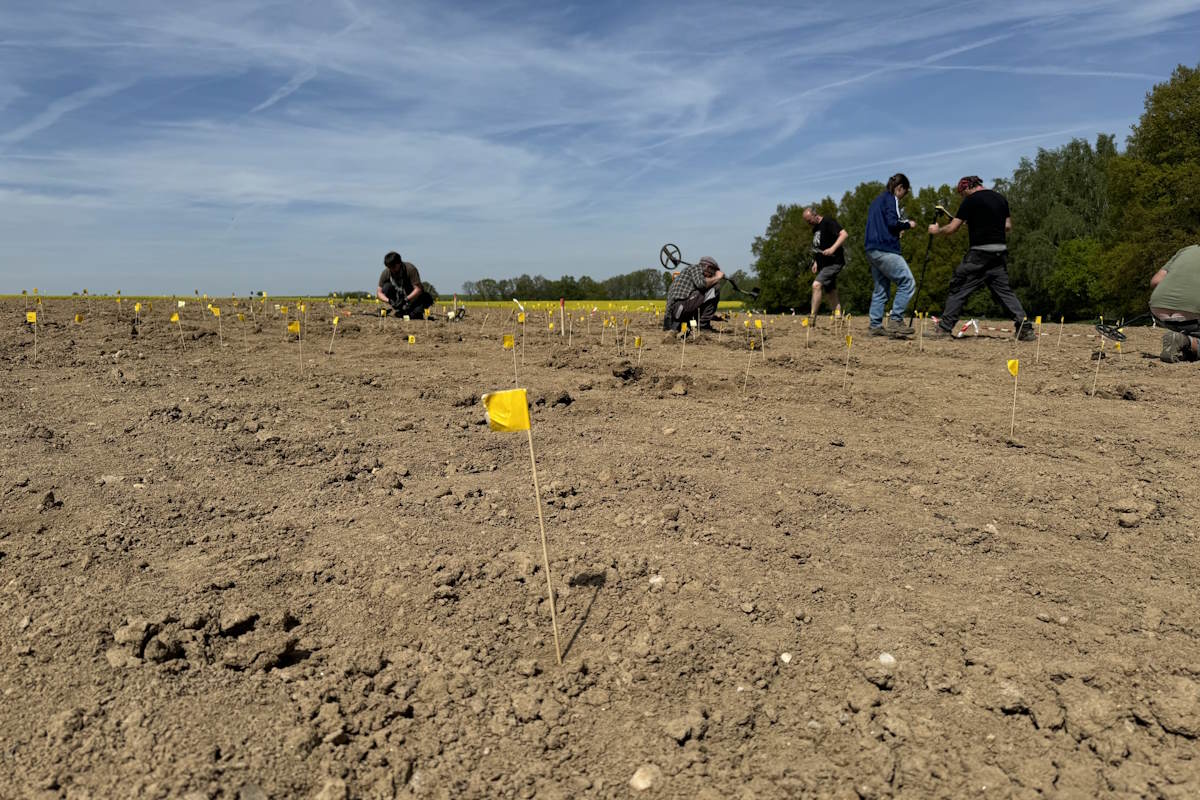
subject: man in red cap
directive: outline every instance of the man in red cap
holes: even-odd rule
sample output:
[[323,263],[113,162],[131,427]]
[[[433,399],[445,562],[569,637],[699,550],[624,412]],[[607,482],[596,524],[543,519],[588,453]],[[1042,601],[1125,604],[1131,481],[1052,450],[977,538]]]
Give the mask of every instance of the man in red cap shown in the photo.
[[927,230],[932,235],[952,235],[965,223],[969,231],[969,249],[953,272],[943,313],[930,335],[935,337],[951,335],[966,301],[976,291],[986,285],[996,301],[1014,321],[1014,328],[1020,340],[1034,340],[1036,336],[1021,304],[1011,287],[1007,270],[1007,233],[1013,229],[1008,202],[1002,194],[984,187],[979,176],[966,176],[957,183],[956,192],[963,198],[953,220],[944,227],[934,223]]

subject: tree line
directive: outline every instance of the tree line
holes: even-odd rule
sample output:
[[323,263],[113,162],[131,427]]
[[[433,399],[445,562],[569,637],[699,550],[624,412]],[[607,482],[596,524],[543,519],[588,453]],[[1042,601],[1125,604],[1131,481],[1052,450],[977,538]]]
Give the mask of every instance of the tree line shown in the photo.
[[[1114,135],[1100,134],[1094,142],[1077,138],[1056,149],[1040,149],[1033,158],[1022,158],[1011,176],[993,181],[992,186],[1007,196],[1015,228],[1009,238],[1009,271],[1014,288],[1030,314],[1073,319],[1126,316],[1144,312],[1151,276],[1179,247],[1200,242],[1200,69],[1179,65],[1167,82],[1155,86],[1147,95],[1144,111],[1120,153]],[[803,204],[778,205],[763,234],[752,241],[753,276],[739,269],[732,276],[740,286],[760,288],[759,306],[772,312],[809,308],[812,229],[802,219]],[[669,272],[651,267],[602,280],[564,276],[555,281],[539,276],[469,281],[462,286],[467,299],[662,299],[670,282]],[[954,214],[959,201],[950,185],[916,187],[903,204],[907,216],[922,224],[901,238],[903,255],[918,276],[928,249],[928,265],[921,294],[914,300],[915,310],[937,312],[944,301],[951,274],[966,249],[966,233],[934,238],[931,247],[923,225],[934,221],[935,207],[941,202]],[[820,214],[833,215],[848,232],[847,265],[837,281],[844,310],[865,313],[873,286],[862,242],[869,204],[883,189],[883,183],[871,180],[846,191],[838,202],[829,196],[807,204]],[[963,313],[969,316],[996,316],[1000,311],[987,293],[975,293]],[[723,299],[738,299],[725,283]]]

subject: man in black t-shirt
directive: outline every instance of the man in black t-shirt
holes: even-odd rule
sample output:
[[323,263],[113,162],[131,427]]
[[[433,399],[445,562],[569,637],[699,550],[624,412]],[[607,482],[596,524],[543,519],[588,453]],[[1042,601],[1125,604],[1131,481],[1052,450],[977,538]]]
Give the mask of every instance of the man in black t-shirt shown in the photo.
[[969,249],[952,275],[943,314],[931,334],[935,337],[951,335],[969,295],[986,285],[993,297],[1006,311],[1014,321],[1014,328],[1020,340],[1034,340],[1036,336],[1019,300],[1011,288],[1007,271],[1007,251],[1006,236],[1013,226],[1006,197],[995,191],[984,187],[979,176],[966,176],[959,181],[956,191],[963,199],[953,220],[943,227],[934,222],[928,229],[930,235],[951,235],[965,223],[969,231]]
[[847,233],[834,217],[817,214],[810,208],[805,208],[802,213],[803,219],[813,228],[813,260],[809,270],[816,276],[812,284],[812,296],[809,322],[813,323],[823,298],[827,301],[831,310],[840,307],[837,290],[837,275],[846,266],[844,244],[848,237]]
[[400,317],[407,316],[411,319],[422,319],[426,309],[434,305],[434,299],[423,288],[417,268],[410,262],[404,262],[396,252],[388,252],[384,258],[385,269],[380,275],[376,298],[389,304],[394,315]]

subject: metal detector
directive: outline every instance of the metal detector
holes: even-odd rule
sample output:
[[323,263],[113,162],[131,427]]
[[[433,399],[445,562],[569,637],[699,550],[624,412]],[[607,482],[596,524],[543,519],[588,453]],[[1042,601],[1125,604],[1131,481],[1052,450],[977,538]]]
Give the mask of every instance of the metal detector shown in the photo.
[[1128,320],[1121,321],[1117,323],[1104,323],[1096,324],[1095,328],[1100,335],[1114,342],[1122,342],[1126,340],[1127,336],[1123,330],[1125,326],[1150,318],[1152,314],[1147,312]]
[[[931,253],[931,249],[933,238],[933,234],[928,235],[927,247],[920,274],[914,294],[912,303],[912,307],[908,321],[908,325],[911,326],[916,314],[916,310],[928,264]],[[953,219],[952,215],[948,212],[942,203],[935,205],[935,224],[943,213],[948,218]]]
[[[671,271],[680,264],[690,267],[694,265],[682,260],[680,248],[671,242],[663,246],[660,251],[660,262],[664,269]],[[746,290],[741,290],[732,278],[726,275],[724,280],[728,282],[734,291],[755,300],[760,297],[760,290],[756,289]]]

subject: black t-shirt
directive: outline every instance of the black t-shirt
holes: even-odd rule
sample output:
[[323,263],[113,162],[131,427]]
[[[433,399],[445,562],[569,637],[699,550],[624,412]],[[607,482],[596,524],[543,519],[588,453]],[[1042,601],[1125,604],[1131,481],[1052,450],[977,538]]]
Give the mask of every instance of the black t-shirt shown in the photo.
[[964,198],[955,216],[968,226],[970,248],[986,245],[1006,244],[1005,221],[1010,215],[1008,202],[1002,194],[990,189],[981,189]]
[[[826,215],[821,220],[814,228],[813,245],[823,250],[833,246],[843,229],[834,217]],[[825,256],[819,253],[813,253],[819,269],[834,264],[845,266],[845,247],[843,246],[837,249],[832,256]]]

